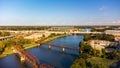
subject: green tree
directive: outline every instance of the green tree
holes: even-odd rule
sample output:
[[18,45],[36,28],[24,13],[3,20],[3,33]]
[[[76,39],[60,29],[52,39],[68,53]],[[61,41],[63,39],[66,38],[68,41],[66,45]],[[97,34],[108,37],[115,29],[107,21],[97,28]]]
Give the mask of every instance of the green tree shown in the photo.
[[5,45],[5,47],[9,47],[15,45],[16,45],[16,44],[15,40],[5,40],[4,42],[3,40],[3,45]]
[[5,47],[5,46],[1,41],[0,43],[0,55],[2,53]]
[[84,59],[82,58],[78,59],[71,65],[71,68],[87,68],[86,65],[86,63]]
[[2,36],[9,36],[11,34],[8,32],[4,32],[3,31]]
[[45,34],[43,34],[42,37],[45,37]]
[[114,37],[115,38],[113,35],[105,34],[100,34],[90,35],[86,34],[85,36],[84,34],[84,41],[87,41],[93,39],[106,40],[110,41],[114,41]]
[[100,57],[104,58],[108,57],[106,55],[105,49],[102,49],[102,56]]
[[91,36],[87,34],[85,36],[84,34],[84,39],[82,40],[87,41],[91,39]]
[[2,32],[0,32],[0,36],[2,36]]
[[80,49],[80,53],[84,53],[91,54],[93,53],[93,48],[89,45],[88,45],[82,41],[81,41],[79,45]]
[[88,54],[84,53],[83,53],[79,55],[79,58],[87,59],[89,56]]

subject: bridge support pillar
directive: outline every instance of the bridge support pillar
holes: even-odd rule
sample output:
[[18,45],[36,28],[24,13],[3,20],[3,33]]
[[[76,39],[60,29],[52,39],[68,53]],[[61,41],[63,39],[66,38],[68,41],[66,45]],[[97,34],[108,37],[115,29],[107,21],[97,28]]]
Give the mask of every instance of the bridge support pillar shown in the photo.
[[51,49],[51,45],[48,45],[48,49]]
[[62,48],[62,52],[66,51],[65,50],[65,48]]
[[41,44],[37,44],[38,48]]
[[22,56],[20,59],[21,62],[24,62],[25,61],[25,57]]

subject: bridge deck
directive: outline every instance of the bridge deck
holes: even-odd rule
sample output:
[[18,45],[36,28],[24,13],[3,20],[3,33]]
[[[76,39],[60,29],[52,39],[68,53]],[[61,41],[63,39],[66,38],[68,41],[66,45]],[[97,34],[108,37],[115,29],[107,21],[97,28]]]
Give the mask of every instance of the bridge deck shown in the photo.
[[45,45],[50,46],[48,45],[60,48],[64,48],[74,50],[79,50],[79,47],[71,46],[64,44],[66,45],[59,44],[61,43],[52,42],[50,43],[45,43]]
[[[25,58],[25,61],[29,62],[33,67],[34,68],[39,68],[37,67],[41,68],[54,68],[52,66],[45,64],[44,65],[40,64],[39,60],[31,53],[26,51],[20,46],[16,46],[12,47],[13,50],[20,55],[20,56]],[[49,66],[50,67],[48,67],[48,66]]]
[[16,37],[14,36],[5,36],[7,37],[2,37],[1,36],[0,41],[10,39]]

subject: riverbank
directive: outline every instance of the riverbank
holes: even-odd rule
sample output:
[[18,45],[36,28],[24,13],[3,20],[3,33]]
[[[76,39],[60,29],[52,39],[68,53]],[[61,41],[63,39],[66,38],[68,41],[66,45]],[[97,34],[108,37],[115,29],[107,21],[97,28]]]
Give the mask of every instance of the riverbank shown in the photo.
[[[102,42],[100,42],[101,40],[105,42],[106,41],[113,41],[114,43],[114,36],[112,35],[108,35],[104,34],[102,35],[84,35],[84,40],[79,42],[80,52],[79,57],[75,60],[71,66],[71,68],[108,68],[114,64],[117,65],[114,63],[118,62],[118,61],[120,58],[120,51],[118,50],[111,52],[106,52],[106,48],[97,49],[97,48],[100,48],[100,46],[104,46],[104,45],[100,45],[102,44],[106,44]],[[93,43],[91,40],[100,40],[98,41]],[[109,46],[106,46],[107,44],[105,46],[107,47],[111,46],[110,45],[109,43]],[[114,49],[114,47],[116,45],[112,45]],[[99,42],[99,47],[98,46],[98,44]],[[92,43],[92,44],[90,44],[88,43]],[[94,45],[94,47],[91,46]],[[96,44],[97,42],[97,46]],[[96,48],[95,47],[96,45]]]
[[[26,51],[30,52],[39,59],[40,63],[43,64],[48,64],[54,66],[56,68],[70,68],[70,67],[73,62],[77,57],[79,53],[77,50],[66,49],[64,53],[62,53],[61,48],[56,47],[52,47],[52,48],[50,51],[46,45],[42,44],[41,46],[32,48],[27,50]],[[14,55],[16,54],[12,54],[4,58],[0,59],[0,66],[2,66],[4,68],[10,68],[8,67],[13,68],[22,68],[22,66],[24,67],[28,67],[28,68],[32,65],[29,64],[25,65],[21,65],[19,61],[19,58]],[[74,46],[78,46],[80,39],[82,42],[83,36],[79,35],[70,35],[66,36],[65,37],[63,36],[53,40],[47,43],[54,42],[58,42],[62,45],[61,46],[65,45],[69,45],[70,43],[70,47]],[[57,35],[56,37],[58,37]],[[16,55],[18,55],[17,53]],[[6,61],[8,62],[5,62]]]
[[[3,51],[1,55],[0,53],[0,58],[3,58],[9,55],[14,54],[13,49],[12,51],[11,47],[6,47],[4,51],[4,53]],[[36,47],[36,45],[33,41],[31,44],[25,44],[23,45],[24,49],[28,49],[31,48]],[[27,46],[28,46],[28,47],[27,48]]]
[[[14,53],[11,48],[12,47],[7,47],[7,49],[6,47],[4,51],[1,55],[0,53],[0,58],[3,58],[9,55],[14,54]],[[46,43],[51,41],[57,38],[68,36],[65,34],[64,35],[60,35],[51,37],[47,37],[46,39],[42,40],[42,42]],[[25,50],[39,46],[34,42],[31,42],[31,44],[25,44],[22,46]],[[40,42],[40,44],[41,44],[41,43]]]
[[57,38],[68,36],[65,34],[63,35],[56,36],[52,37],[49,37],[42,42],[46,43],[49,42]]

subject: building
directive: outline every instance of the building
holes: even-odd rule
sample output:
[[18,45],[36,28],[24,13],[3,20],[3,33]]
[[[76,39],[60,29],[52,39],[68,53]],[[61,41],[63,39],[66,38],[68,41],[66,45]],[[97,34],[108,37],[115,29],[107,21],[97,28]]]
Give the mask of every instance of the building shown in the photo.
[[51,34],[47,33],[35,33],[29,36],[24,37],[24,39],[26,39],[37,40],[43,37],[43,36],[46,37],[47,37]]
[[105,34],[110,34],[116,36],[120,36],[120,30],[107,30],[106,29]]
[[110,45],[112,43],[110,41],[100,40],[91,40],[87,41],[87,42],[92,48],[97,50],[101,50]]
[[81,32],[91,32],[92,29],[90,28],[86,28],[81,30],[83,31]]
[[49,29],[47,30],[52,31],[67,31],[74,30],[78,30],[73,27],[63,26],[59,26],[57,27],[52,27]]
[[120,44],[120,30],[107,30],[106,29],[105,34],[110,34],[115,36],[115,40],[118,41],[119,41]]

